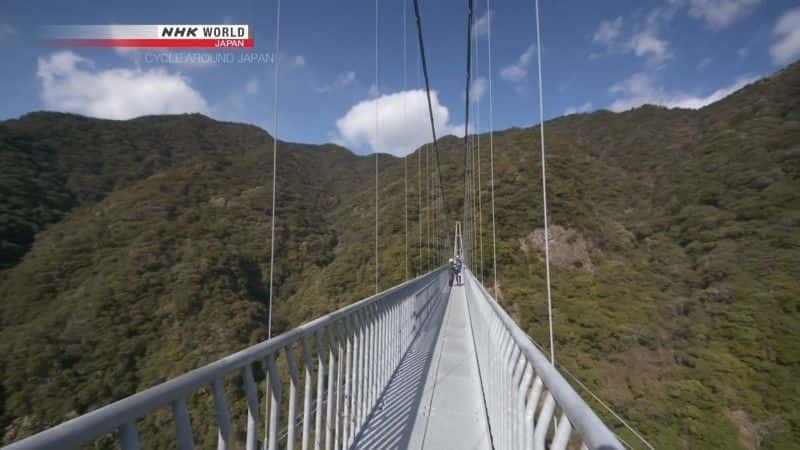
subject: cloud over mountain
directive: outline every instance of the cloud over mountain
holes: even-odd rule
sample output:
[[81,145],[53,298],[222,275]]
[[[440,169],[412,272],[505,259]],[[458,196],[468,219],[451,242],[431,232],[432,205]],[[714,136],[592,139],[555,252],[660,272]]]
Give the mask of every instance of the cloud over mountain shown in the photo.
[[158,114],[170,114],[190,112],[206,112],[208,108],[207,102],[201,94],[191,86],[188,78],[180,74],[157,68],[147,70],[120,68],[101,70],[96,69],[93,61],[70,51],[62,51],[37,59],[37,75],[41,82],[41,97],[46,109],[78,113],[95,117],[113,119],[127,119],[143,115]]

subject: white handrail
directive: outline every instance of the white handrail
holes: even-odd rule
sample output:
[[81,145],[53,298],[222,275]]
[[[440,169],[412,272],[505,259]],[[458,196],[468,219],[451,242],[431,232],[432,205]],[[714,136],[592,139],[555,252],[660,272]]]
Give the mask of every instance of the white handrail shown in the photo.
[[[592,449],[624,449],[616,437],[576,392],[533,342],[478,281],[469,269],[465,269],[465,284],[471,321],[492,436],[496,448],[510,449],[545,448],[545,441],[550,425],[555,428],[549,448],[565,448],[569,441],[571,427],[575,428],[584,445]],[[563,419],[556,419],[559,411]]]
[[[139,450],[136,421],[162,407],[171,405],[176,420],[178,449],[192,448],[192,433],[186,402],[189,395],[206,387],[213,391],[219,436],[218,449],[227,449],[231,435],[223,379],[233,373],[240,373],[248,399],[248,448],[255,447],[258,410],[271,412],[265,424],[270,449],[276,447],[281,393],[279,370],[274,360],[283,351],[290,361],[301,361],[306,377],[305,405],[310,405],[312,395],[317,404],[325,403],[330,412],[323,420],[320,413],[311,418],[309,406],[304,407],[302,440],[306,449],[312,433],[306,423],[316,421],[314,439],[320,440],[333,431],[336,441],[342,436],[342,446],[349,446],[378,399],[376,394],[383,390],[424,321],[433,309],[431,303],[447,299],[447,271],[443,267],[309,322],[285,333],[143,391],[4,447],[4,450],[36,449],[40,450],[73,448],[117,431],[123,450]],[[257,361],[264,362],[269,393],[263,402],[273,401],[272,409],[252,407],[259,404],[258,391],[253,384],[253,364]],[[291,383],[290,410],[294,409],[298,379],[297,369],[288,375]],[[308,386],[313,377],[317,383],[316,396]],[[287,425],[293,434],[297,422],[293,420]],[[287,448],[293,448],[294,442],[287,439]],[[295,358],[299,349],[301,357]]]

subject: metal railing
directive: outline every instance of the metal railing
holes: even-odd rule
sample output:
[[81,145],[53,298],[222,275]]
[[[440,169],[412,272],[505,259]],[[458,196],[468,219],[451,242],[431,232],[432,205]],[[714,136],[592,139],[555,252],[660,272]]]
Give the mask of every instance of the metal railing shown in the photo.
[[[576,392],[526,334],[516,324],[469,270],[465,270],[465,285],[469,313],[477,355],[488,419],[494,446],[498,449],[565,449],[573,438],[583,448],[598,449],[622,449],[620,442]],[[577,432],[573,436],[573,426]]]
[[[415,336],[438,302],[447,300],[448,276],[446,269],[441,268],[307,323],[283,334],[104,407],[7,446],[6,450],[37,449],[70,449],[115,432],[123,450],[139,450],[138,420],[162,408],[171,407],[176,429],[177,449],[188,450],[196,445],[186,398],[202,389],[211,389],[217,432],[217,448],[223,450],[232,445],[231,413],[225,387],[225,376],[239,376],[246,398],[247,412],[245,446],[248,450],[259,448],[259,432],[263,437],[266,449],[275,450],[283,439],[281,446],[291,450],[299,443],[303,450],[347,448],[351,445]],[[265,384],[262,409],[254,373],[258,362],[263,363]],[[257,426],[260,409],[267,413],[260,431]],[[302,413],[297,412],[299,389],[303,389]],[[284,365],[275,363],[280,354],[285,358]],[[283,429],[280,423],[282,416],[287,423]]]

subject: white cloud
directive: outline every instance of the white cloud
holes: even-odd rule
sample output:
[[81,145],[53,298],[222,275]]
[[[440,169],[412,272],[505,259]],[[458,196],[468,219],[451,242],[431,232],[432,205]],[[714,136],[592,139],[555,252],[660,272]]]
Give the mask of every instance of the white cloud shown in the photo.
[[656,30],[652,28],[647,28],[633,35],[628,43],[628,49],[637,56],[648,58],[648,64],[657,65],[671,58],[668,42],[658,37]]
[[93,62],[70,51],[64,51],[51,54],[48,58],[39,58],[37,74],[42,84],[42,99],[46,109],[78,113],[96,117],[115,119],[126,119],[149,114],[172,114],[188,112],[204,112],[208,109],[206,101],[201,94],[191,87],[189,79],[179,74],[170,73],[160,68],[145,70],[124,68],[104,70],[95,70]]
[[579,113],[583,113],[587,112],[591,110],[593,106],[591,102],[587,102],[582,105],[575,107],[576,106],[571,106],[565,109],[564,114],[565,115],[567,115]]
[[478,77],[478,78],[471,80],[470,101],[472,103],[477,103],[483,98],[487,91],[488,85],[488,80],[484,77]]
[[706,57],[701,60],[697,65],[697,70],[701,72],[705,70],[711,63],[714,60],[710,57]]
[[673,57],[669,47],[669,43],[659,35],[659,28],[660,22],[668,22],[673,16],[672,9],[666,9],[656,8],[639,23],[634,23],[629,36],[623,37],[624,32],[623,28],[624,22],[622,16],[612,20],[602,20],[591,41],[595,44],[606,48],[605,54],[594,52],[589,54],[589,60],[594,60],[606,55],[619,54],[633,54],[638,57],[645,58],[648,65],[656,66]]
[[[371,150],[402,156],[407,154],[422,145],[431,141],[431,135],[427,99],[424,89],[399,92],[365,100],[356,104],[342,117],[336,121],[338,136],[334,141],[353,147],[368,146]],[[431,99],[435,123],[438,136],[453,134],[463,136],[463,126],[451,125],[448,107],[440,104],[436,91],[431,91]],[[378,107],[379,115],[378,123],[379,129],[377,143],[375,139],[375,112],[376,102]]]
[[501,69],[500,75],[504,79],[513,83],[517,83],[521,81],[526,77],[536,51],[535,43],[533,43],[520,55],[516,62]]
[[483,16],[479,17],[473,25],[473,33],[476,37],[480,37],[488,35],[490,19],[493,18],[494,12],[493,10],[487,10]]
[[356,82],[357,77],[355,71],[349,71],[340,73],[332,83],[327,84],[313,88],[320,93],[324,93],[341,90],[351,85]]
[[616,43],[622,32],[623,20],[621,16],[613,20],[603,20],[595,33],[593,37],[593,42],[605,45],[611,47]]
[[691,17],[705,21],[710,28],[717,30],[725,28],[742,18],[750,14],[760,2],[760,0],[691,0],[688,12]]
[[773,30],[773,34],[777,40],[770,48],[770,52],[773,62],[778,65],[788,64],[800,57],[800,7],[788,11],[779,18]]
[[680,108],[697,109],[722,99],[757,79],[757,77],[749,76],[742,76],[730,85],[719,89],[705,96],[692,95],[681,91],[669,92],[657,86],[654,79],[646,73],[640,72],[619,83],[614,84],[610,89],[611,94],[621,94],[608,108],[613,111],[623,111],[641,106],[645,104],[650,104],[664,106],[670,108]]
[[647,65],[652,66],[656,66],[661,64],[673,56],[669,49],[669,43],[658,35],[661,22],[668,22],[673,16],[659,8],[656,8],[646,17],[643,23],[637,25],[636,29],[626,44],[625,50],[634,54],[639,57],[646,58]]
[[296,68],[301,68],[306,66],[306,61],[303,55],[296,55],[292,60],[292,66]]
[[251,78],[245,85],[245,92],[249,95],[253,95],[258,93],[259,91],[259,87],[260,87],[258,79],[254,78]]

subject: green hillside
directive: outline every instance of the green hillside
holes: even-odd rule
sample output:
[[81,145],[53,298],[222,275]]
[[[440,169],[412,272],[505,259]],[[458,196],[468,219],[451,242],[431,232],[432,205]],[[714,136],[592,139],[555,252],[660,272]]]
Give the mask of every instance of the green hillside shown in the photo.
[[[604,111],[563,117],[547,123],[549,211],[553,234],[553,289],[557,359],[634,424],[658,448],[794,448],[800,443],[800,271],[800,65],[796,64],[701,110],[672,110],[649,106],[618,114]],[[218,122],[199,115],[147,117],[126,121],[108,121],[54,113],[34,113],[0,124],[0,425],[6,443],[143,389],[265,338],[272,161],[272,138],[256,127]],[[278,332],[373,293],[374,157],[359,157],[340,147],[281,143],[278,159],[277,254],[275,326]],[[495,133],[499,298],[517,322],[539,342],[547,343],[541,232],[541,193],[537,127]],[[385,289],[404,279],[403,160],[381,154],[380,285]],[[464,159],[462,141],[450,136],[440,141],[441,165],[451,223],[462,215]],[[411,275],[425,270],[431,255],[418,253],[419,216],[428,217],[428,209],[418,210],[417,169],[425,149],[408,156]],[[483,276],[491,280],[490,215],[483,209]],[[482,204],[488,209],[488,136],[481,136]],[[162,449],[167,438],[154,433],[148,443]]]

